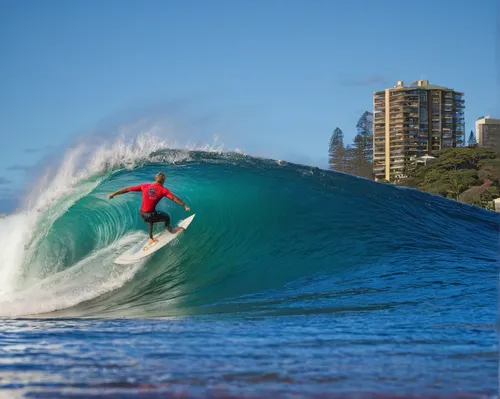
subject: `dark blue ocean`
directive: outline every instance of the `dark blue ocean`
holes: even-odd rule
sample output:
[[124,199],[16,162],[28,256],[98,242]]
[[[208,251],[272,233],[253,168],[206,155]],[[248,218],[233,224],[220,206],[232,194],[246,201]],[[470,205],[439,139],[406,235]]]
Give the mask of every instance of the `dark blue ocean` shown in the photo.
[[[498,270],[499,214],[423,193],[312,167],[230,153],[163,150],[148,156],[148,163],[139,157],[90,166],[85,174],[68,174],[69,161],[45,181],[30,206],[0,220],[0,396],[53,398],[60,397],[284,397],[496,397],[498,393]],[[157,208],[170,213],[173,224],[193,213],[197,214],[189,228],[170,244],[140,263],[124,266],[113,263],[116,257],[145,237],[146,227],[139,217],[140,193],[129,193],[109,200],[106,195],[120,188],[151,181],[158,170],[167,173],[166,186],[190,205],[191,213],[165,199]]]

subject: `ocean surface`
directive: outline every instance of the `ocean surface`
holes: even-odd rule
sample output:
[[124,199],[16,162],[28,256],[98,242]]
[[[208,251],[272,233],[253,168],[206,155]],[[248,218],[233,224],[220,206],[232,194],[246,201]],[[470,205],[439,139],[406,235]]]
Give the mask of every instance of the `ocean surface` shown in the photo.
[[[110,158],[104,150],[78,169],[72,155],[68,155],[54,173],[47,175],[23,209],[0,220],[0,397],[182,397],[415,397],[498,397],[498,270],[499,214],[412,190],[306,166],[232,153],[123,147]],[[196,216],[190,227],[170,244],[143,261],[125,267],[112,261],[146,235],[146,225],[139,219],[140,193],[130,193],[108,200],[108,194],[122,187],[152,181],[158,170],[167,173],[166,186],[190,205],[190,212],[165,198],[157,208],[170,213],[173,224],[195,212]]]

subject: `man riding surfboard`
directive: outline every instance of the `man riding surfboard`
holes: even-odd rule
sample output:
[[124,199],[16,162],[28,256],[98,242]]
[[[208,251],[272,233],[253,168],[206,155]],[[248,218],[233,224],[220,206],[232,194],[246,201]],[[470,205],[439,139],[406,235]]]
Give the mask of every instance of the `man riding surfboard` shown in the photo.
[[157,241],[157,240],[153,238],[153,223],[163,222],[165,223],[165,227],[170,233],[174,234],[181,230],[184,230],[183,226],[172,229],[170,225],[170,217],[166,212],[156,211],[156,205],[164,196],[184,207],[186,211],[191,210],[181,199],[172,193],[164,186],[165,180],[165,175],[162,171],[156,174],[154,183],[147,183],[121,189],[109,195],[109,199],[112,199],[114,196],[130,192],[142,191],[142,202],[139,214],[144,221],[149,225],[149,236],[148,245],[150,245]]

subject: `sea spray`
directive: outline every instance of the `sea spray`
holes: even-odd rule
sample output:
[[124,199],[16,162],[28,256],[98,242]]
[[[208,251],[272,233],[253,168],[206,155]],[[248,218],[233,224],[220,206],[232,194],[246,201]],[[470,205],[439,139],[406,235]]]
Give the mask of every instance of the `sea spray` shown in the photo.
[[[47,240],[54,223],[62,217],[76,202],[88,195],[100,184],[121,170],[131,170],[153,161],[155,152],[169,148],[169,143],[147,132],[133,139],[126,139],[122,136],[96,146],[82,141],[67,150],[62,159],[55,163],[45,165],[39,176],[30,183],[30,191],[24,198],[23,207],[14,214],[7,215],[0,220],[0,233],[2,238],[0,246],[0,296],[30,286],[63,269],[64,265],[62,258],[68,258],[68,253],[80,244],[77,240],[69,241],[57,251],[49,247],[54,244]],[[171,157],[166,159],[162,156],[162,162],[177,163],[188,159],[190,146],[171,152]],[[105,223],[92,226],[96,236],[102,235],[103,231],[110,231]],[[222,147],[215,145],[204,145],[199,147],[208,152],[218,152]],[[107,239],[97,237],[98,242],[111,242]],[[114,230],[123,233],[118,223]],[[191,149],[197,148],[193,144]]]

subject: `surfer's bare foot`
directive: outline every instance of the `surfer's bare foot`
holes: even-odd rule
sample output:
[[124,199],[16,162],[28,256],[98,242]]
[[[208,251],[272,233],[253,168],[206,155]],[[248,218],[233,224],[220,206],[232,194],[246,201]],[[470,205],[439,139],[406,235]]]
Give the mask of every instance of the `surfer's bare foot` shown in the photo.
[[174,234],[180,231],[185,230],[183,227],[176,227],[176,228],[172,230],[172,234]]
[[149,238],[147,243],[148,245],[152,245],[153,243],[157,242],[157,240],[153,238]]

